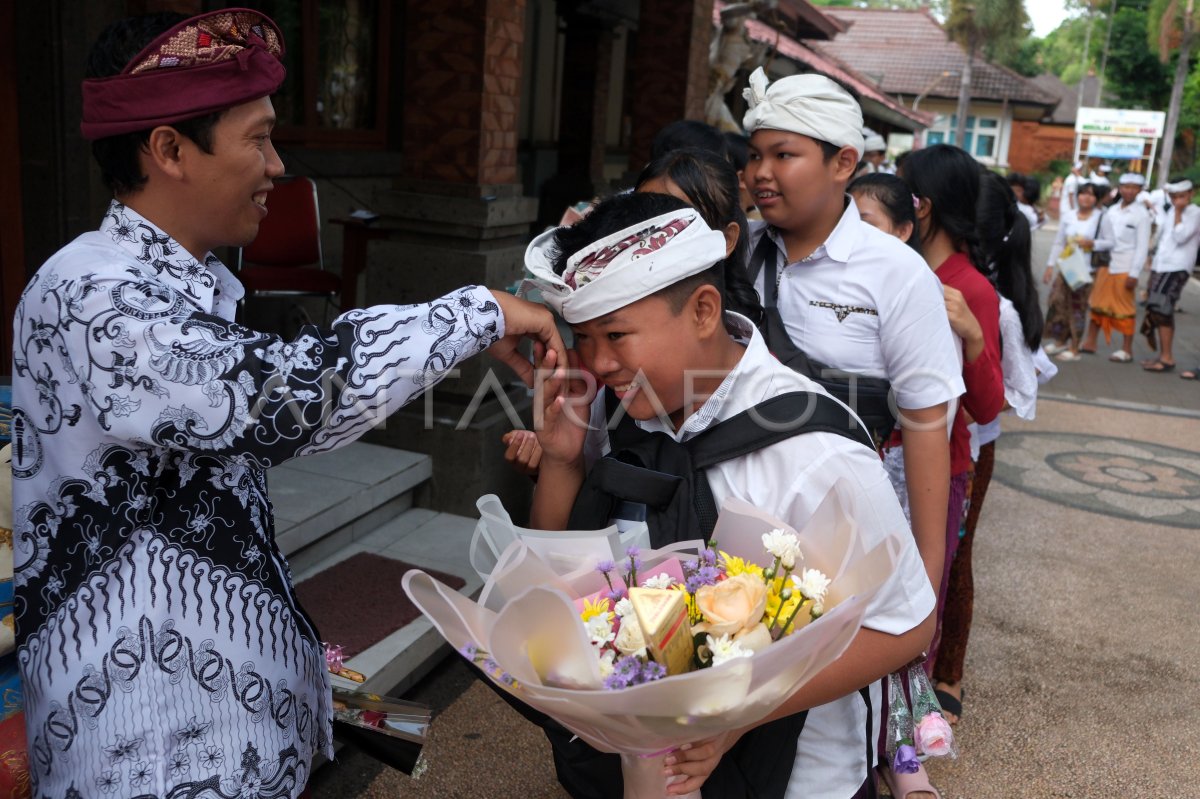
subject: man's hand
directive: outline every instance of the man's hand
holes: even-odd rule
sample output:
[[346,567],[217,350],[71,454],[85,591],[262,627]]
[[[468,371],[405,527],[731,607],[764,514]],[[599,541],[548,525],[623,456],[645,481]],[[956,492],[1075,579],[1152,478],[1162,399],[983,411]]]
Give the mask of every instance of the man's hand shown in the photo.
[[504,316],[505,336],[487,350],[495,357],[510,366],[527,385],[532,387],[534,380],[534,367],[518,348],[523,338],[534,339],[535,362],[540,363],[548,351],[556,352],[558,365],[566,363],[566,349],[556,327],[553,315],[545,307],[515,297],[503,291],[491,291]]
[[967,363],[972,363],[984,349],[983,331],[977,319],[974,315],[961,292],[950,286],[943,286],[945,304],[952,331],[964,340],[964,356]]
[[1043,277],[1043,283],[1048,285],[1052,282],[1054,275],[1054,271],[1055,271],[1053,266],[1047,266],[1044,272]]
[[540,452],[539,465],[576,465],[581,457],[590,421],[590,407],[597,389],[594,379],[580,368],[575,350],[568,350],[567,369],[559,368],[556,354],[550,351],[545,358],[543,374],[549,374],[547,379],[539,381],[535,387],[534,408],[534,427]]

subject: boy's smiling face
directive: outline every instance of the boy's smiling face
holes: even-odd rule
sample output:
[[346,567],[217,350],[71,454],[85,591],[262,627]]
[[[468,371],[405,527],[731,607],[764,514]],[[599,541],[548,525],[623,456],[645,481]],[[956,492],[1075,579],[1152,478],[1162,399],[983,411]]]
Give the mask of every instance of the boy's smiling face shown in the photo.
[[821,144],[808,136],[764,128],[756,131],[751,135],[749,160],[744,173],[744,179],[764,220],[785,231],[801,230],[821,216],[822,212],[834,205],[841,210],[844,190],[857,165],[857,156],[852,148],[844,148],[826,162]]
[[621,399],[631,417],[638,420],[648,420],[665,414],[676,429],[716,386],[740,356],[741,350],[730,339],[721,320],[720,294],[713,285],[705,285],[697,289],[678,311],[663,295],[651,295],[594,320],[572,325],[575,336],[574,348],[583,366]]

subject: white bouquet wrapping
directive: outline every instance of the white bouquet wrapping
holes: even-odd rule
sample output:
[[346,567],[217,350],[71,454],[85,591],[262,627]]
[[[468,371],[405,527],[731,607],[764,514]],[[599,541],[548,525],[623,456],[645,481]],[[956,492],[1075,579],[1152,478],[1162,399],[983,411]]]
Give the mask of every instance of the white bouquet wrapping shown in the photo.
[[[791,572],[763,548],[770,537],[793,533],[800,544],[793,584],[802,593],[801,573],[822,572],[816,608],[791,628],[788,618],[772,625],[769,645],[736,657],[711,660],[716,665],[616,689],[604,678],[595,638],[581,620],[580,604],[606,587],[609,576],[596,570],[598,562],[617,558],[614,548],[623,546],[616,528],[588,533],[561,533],[562,549],[555,548],[555,533],[515,529],[492,496],[479,501],[484,515],[472,545],[472,563],[490,569],[478,601],[473,601],[421,571],[410,571],[403,579],[404,590],[452,646],[478,664],[502,690],[557,721],[597,750],[621,754],[626,798],[664,796],[663,757],[680,746],[761,721],[815,675],[841,655],[857,633],[871,601],[894,569],[897,554],[889,543],[866,550],[839,494],[846,490],[840,483],[833,489],[799,532],[738,500],[723,503],[713,538],[721,559],[772,577],[779,571],[782,584]],[[648,576],[672,559],[695,571],[699,558],[711,553],[700,540],[637,553],[638,573]],[[498,557],[492,552],[497,543],[507,542]],[[689,608],[696,610],[695,596],[689,593]]]

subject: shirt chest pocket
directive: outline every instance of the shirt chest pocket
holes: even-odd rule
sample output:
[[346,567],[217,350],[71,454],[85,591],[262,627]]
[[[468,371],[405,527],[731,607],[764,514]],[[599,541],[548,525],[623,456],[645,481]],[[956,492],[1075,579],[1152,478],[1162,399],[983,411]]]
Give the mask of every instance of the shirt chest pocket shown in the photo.
[[880,320],[875,308],[865,305],[819,300],[810,300],[807,315],[813,324],[810,328],[817,336],[830,338],[829,345],[832,349],[842,350],[867,346],[878,349],[880,334]]

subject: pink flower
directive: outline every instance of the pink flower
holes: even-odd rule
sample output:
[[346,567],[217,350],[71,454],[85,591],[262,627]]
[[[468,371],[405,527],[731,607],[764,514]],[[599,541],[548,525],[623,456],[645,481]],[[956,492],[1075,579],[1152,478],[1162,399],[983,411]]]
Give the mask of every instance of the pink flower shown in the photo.
[[932,712],[923,717],[917,724],[914,731],[914,737],[917,748],[923,754],[934,757],[949,755],[953,752],[954,741],[952,728],[940,713]]

